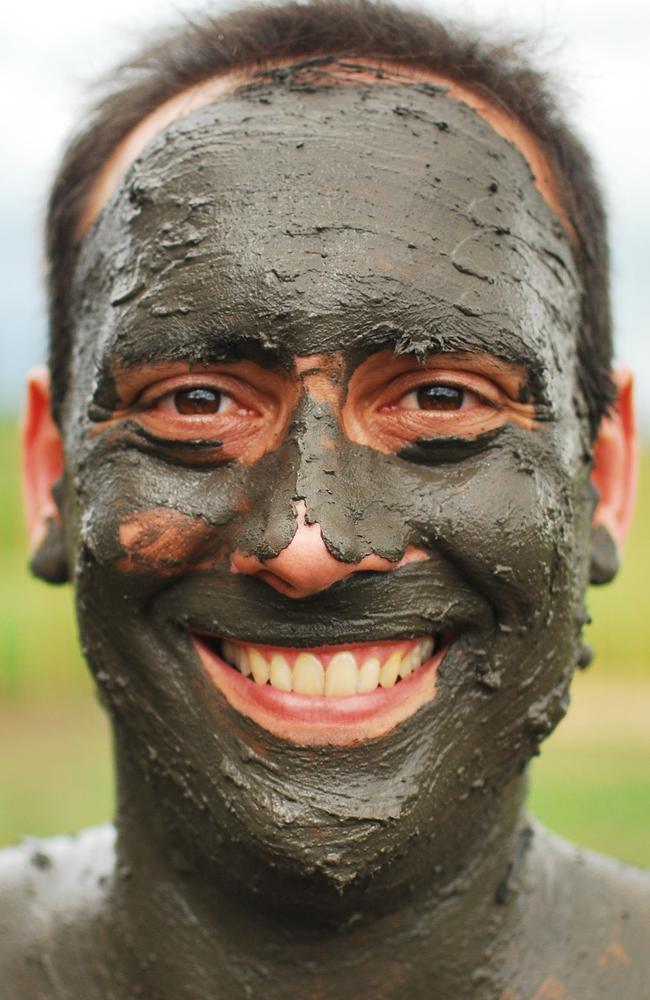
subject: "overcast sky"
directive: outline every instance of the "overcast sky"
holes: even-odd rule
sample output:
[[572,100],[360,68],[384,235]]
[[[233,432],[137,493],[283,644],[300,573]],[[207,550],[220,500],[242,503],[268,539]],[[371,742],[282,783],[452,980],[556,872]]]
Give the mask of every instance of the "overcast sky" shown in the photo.
[[[14,3],[3,18],[0,40],[0,84],[4,99],[4,151],[0,161],[0,186],[2,330],[0,349],[0,400],[4,412],[18,407],[26,368],[44,358],[44,321],[40,274],[40,229],[45,192],[64,139],[81,108],[86,83],[118,60],[149,27],[172,20],[176,12],[197,10],[197,2],[161,0],[83,0],[34,0],[23,5]],[[614,267],[614,305],[619,359],[636,369],[642,425],[646,436],[650,435],[650,339],[648,332],[649,253],[646,248],[650,229],[648,102],[650,95],[650,5],[639,0],[512,0],[441,0],[420,5],[455,19],[478,21],[492,34],[504,31],[530,35],[536,40],[537,63],[552,70],[562,89],[568,114],[594,153],[608,199]]]

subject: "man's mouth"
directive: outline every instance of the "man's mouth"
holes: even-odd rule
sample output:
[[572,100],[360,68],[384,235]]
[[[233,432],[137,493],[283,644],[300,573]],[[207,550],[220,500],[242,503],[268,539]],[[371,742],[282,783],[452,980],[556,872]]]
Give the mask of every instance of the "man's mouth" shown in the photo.
[[384,735],[435,696],[437,669],[455,634],[447,633],[400,641],[319,647],[308,649],[260,645],[194,633],[192,639],[206,673],[232,707],[275,735],[290,742],[305,745],[346,745]]

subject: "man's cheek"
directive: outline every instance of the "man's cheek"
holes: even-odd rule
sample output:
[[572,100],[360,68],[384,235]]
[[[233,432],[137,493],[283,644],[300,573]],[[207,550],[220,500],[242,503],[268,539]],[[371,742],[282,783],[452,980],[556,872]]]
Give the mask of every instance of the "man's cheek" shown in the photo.
[[[489,713],[492,725],[503,726],[502,712],[517,727],[517,719],[525,717],[529,699],[549,695],[554,702],[563,694],[556,686],[578,661],[580,630],[585,618],[582,603],[586,568],[580,552],[585,521],[581,483],[558,471],[558,463],[544,462],[541,437],[532,448],[530,436],[511,428],[481,460],[468,459],[450,471],[450,489],[433,495],[413,489],[411,495],[420,498],[418,543],[450,560],[463,580],[483,597],[493,611],[493,631],[471,629],[459,642],[467,661],[453,668],[450,661],[440,672],[446,683],[469,668],[476,686],[489,695],[495,713]],[[543,723],[551,727],[561,713],[561,707],[551,720]]]
[[547,599],[548,589],[544,582],[550,561],[562,536],[569,513],[564,507],[562,483],[549,482],[532,461],[522,464],[519,447],[521,433],[513,428],[487,454],[468,458],[453,466],[421,470],[411,477],[409,494],[411,498],[409,515],[412,527],[418,532],[420,544],[444,554],[459,567],[468,581],[489,596],[492,604],[510,616],[517,616],[520,621]]
[[123,579],[144,580],[148,576],[168,579],[194,570],[212,567],[222,556],[235,525],[248,517],[251,503],[245,468],[234,467],[199,470],[163,460],[153,455],[143,454],[121,442],[106,439],[96,443],[69,479],[69,522],[76,537],[76,559],[80,573],[115,575]]
[[167,577],[176,577],[192,571],[210,569],[225,556],[225,548],[223,540],[213,527],[196,517],[165,508],[155,508],[126,515],[119,525],[118,530],[120,546],[124,554],[117,562],[117,571],[129,575],[154,574]]

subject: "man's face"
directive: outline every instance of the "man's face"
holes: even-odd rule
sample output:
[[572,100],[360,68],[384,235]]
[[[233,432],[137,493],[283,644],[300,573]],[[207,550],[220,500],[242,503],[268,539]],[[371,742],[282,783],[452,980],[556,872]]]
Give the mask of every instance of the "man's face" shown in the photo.
[[[580,289],[567,235],[538,191],[523,156],[472,109],[427,85],[338,86],[304,93],[272,83],[252,86],[187,116],[152,141],[87,235],[75,280],[75,346],[64,426],[67,474],[64,507],[84,648],[114,720],[122,761],[154,789],[157,822],[188,864],[210,864],[253,890],[271,876],[299,893],[305,882],[329,892],[400,889],[435,869],[448,873],[467,846],[489,831],[501,795],[561,715],[578,648],[592,507],[586,430],[575,375]],[[424,650],[425,663],[406,677],[353,696],[289,695],[236,669],[283,655],[290,676],[305,649],[325,672],[336,653],[355,656],[358,685],[363,662],[413,650]],[[298,585],[275,570],[295,537],[297,512],[304,514],[319,547],[346,569],[331,586]]]

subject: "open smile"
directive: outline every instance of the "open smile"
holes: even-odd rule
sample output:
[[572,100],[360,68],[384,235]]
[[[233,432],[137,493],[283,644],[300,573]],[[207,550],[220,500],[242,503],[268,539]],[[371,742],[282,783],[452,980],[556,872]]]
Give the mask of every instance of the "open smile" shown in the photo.
[[437,670],[456,633],[446,632],[438,635],[398,641],[320,647],[309,649],[259,645],[194,633],[192,639],[206,673],[232,707],[275,735],[290,742],[303,745],[346,745],[384,735],[435,696]]

